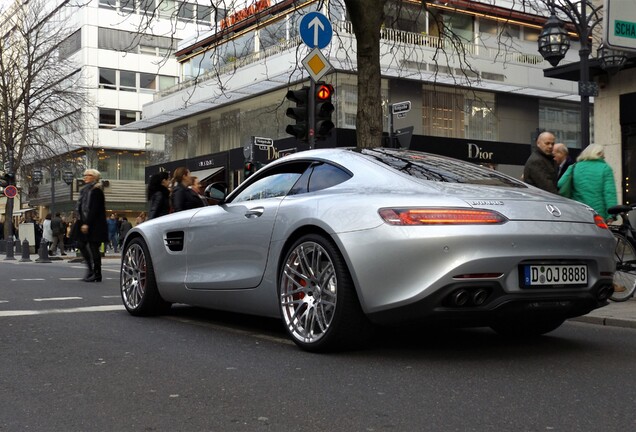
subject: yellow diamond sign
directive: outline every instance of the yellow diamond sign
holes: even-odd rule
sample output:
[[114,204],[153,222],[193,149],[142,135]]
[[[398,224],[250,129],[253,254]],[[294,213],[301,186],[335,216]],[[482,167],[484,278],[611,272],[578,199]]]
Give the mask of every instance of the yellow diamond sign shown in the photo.
[[303,65],[311,77],[314,81],[318,81],[328,72],[332,69],[332,66],[322,53],[319,48],[313,48],[310,52],[302,61]]

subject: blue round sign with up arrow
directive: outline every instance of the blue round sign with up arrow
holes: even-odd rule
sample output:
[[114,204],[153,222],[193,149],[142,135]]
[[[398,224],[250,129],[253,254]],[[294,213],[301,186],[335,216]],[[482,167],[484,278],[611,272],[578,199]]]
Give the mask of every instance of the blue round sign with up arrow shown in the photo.
[[300,26],[299,30],[301,38],[305,44],[311,48],[324,48],[331,42],[333,31],[332,26],[326,16],[318,12],[311,12],[305,15],[304,15],[300,22]]

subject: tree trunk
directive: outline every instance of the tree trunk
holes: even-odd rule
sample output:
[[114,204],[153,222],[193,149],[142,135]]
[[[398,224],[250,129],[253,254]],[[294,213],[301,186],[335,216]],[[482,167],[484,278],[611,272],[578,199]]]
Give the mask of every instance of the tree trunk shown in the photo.
[[380,58],[380,32],[384,17],[384,6],[387,0],[345,0],[346,5],[356,39],[357,48],[356,52],[358,71],[358,108],[356,120],[357,140],[357,147],[377,147],[382,145],[383,118],[382,111]]

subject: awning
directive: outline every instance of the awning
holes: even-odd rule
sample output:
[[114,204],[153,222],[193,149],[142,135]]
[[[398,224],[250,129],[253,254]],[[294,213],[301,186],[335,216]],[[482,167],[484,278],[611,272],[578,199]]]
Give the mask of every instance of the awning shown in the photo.
[[213,167],[213,168],[196,171],[192,171],[190,172],[191,176],[193,176],[197,177],[199,181],[203,182],[205,181],[216,174],[224,169],[224,167]]

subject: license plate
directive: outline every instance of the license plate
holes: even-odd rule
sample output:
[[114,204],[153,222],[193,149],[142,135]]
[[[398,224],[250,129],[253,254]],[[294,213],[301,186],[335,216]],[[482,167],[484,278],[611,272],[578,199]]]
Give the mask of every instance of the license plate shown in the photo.
[[523,287],[569,285],[587,285],[588,273],[587,265],[525,265],[523,268]]

